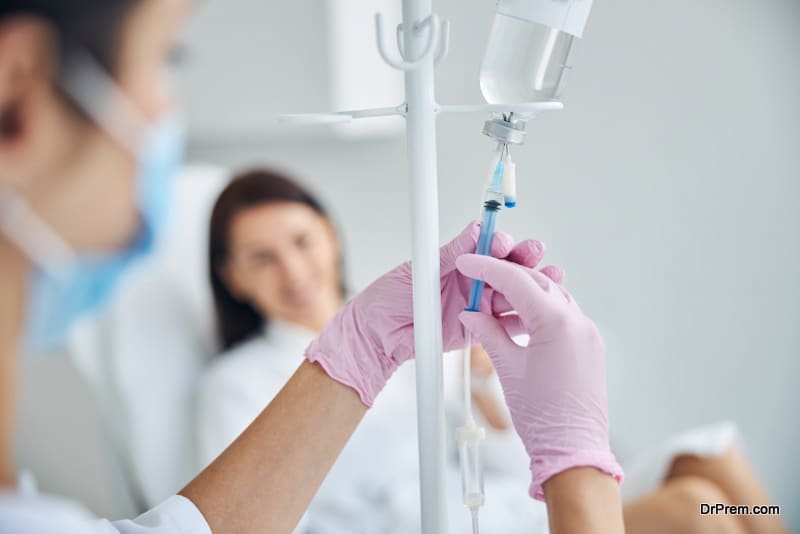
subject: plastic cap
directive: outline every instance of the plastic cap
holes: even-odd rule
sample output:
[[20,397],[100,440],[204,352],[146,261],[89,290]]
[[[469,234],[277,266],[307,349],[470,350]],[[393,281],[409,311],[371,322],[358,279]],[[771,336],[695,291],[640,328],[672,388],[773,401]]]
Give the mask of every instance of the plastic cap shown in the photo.
[[521,145],[525,142],[526,132],[524,124],[520,125],[514,125],[510,122],[499,119],[492,119],[485,122],[483,129],[483,134],[497,141],[509,144]]
[[504,160],[503,189],[505,207],[511,208],[516,206],[516,182],[515,165],[508,156]]

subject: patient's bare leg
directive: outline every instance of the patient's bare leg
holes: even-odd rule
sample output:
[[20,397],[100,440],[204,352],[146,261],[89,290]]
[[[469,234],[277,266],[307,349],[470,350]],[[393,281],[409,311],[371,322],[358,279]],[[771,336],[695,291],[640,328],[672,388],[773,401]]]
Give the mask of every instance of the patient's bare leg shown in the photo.
[[[667,483],[688,476],[701,478],[714,483],[727,497],[726,501],[737,505],[760,506],[774,504],[744,456],[736,447],[732,447],[722,455],[711,458],[687,455],[676,458],[667,477]],[[748,534],[769,533],[780,534],[789,532],[777,515],[738,515]]]
[[623,510],[626,534],[746,534],[744,524],[739,516],[725,515],[700,515],[700,503],[730,503],[727,495],[713,482],[704,478],[686,475],[668,480],[658,489],[634,501],[625,504]]

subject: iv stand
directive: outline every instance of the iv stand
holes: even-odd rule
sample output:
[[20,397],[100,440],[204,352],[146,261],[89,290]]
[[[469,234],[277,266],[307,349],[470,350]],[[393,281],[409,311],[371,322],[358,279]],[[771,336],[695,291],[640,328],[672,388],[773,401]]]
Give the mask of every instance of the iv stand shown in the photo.
[[404,116],[407,121],[406,135],[411,199],[413,301],[415,338],[421,515],[422,534],[444,534],[448,533],[446,509],[444,416],[439,247],[438,186],[435,125],[436,115],[441,112],[525,112],[529,114],[563,108],[563,103],[552,101],[517,104],[438,105],[434,98],[434,66],[447,56],[449,44],[449,22],[440,20],[432,11],[431,0],[402,0],[403,23],[397,26],[396,39],[401,60],[392,59],[385,50],[382,15],[376,14],[376,37],[378,52],[388,65],[405,73],[406,102],[396,107],[309,114],[282,115],[278,120],[283,123],[308,124],[347,122],[351,119],[395,115]]

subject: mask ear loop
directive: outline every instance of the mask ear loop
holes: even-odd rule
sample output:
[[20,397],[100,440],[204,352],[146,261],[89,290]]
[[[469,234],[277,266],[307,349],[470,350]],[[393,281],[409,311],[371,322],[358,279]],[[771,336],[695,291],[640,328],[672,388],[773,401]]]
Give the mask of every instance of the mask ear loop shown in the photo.
[[[117,84],[91,55],[79,47],[73,47],[65,57],[59,86],[71,101],[111,138],[136,158],[148,124],[128,98],[119,88]],[[77,262],[78,255],[68,243],[36,213],[19,193],[9,186],[0,187],[0,229],[16,247],[49,276],[59,279],[66,277],[71,267]]]
[[136,107],[118,86],[116,82],[90,54],[80,47],[73,47],[65,56],[59,85],[68,97],[99,127],[116,142],[134,156],[139,154],[148,124]]
[[66,276],[68,271],[77,262],[77,255],[70,245],[39,217],[19,194],[9,186],[0,188],[0,229],[15,246],[40,268],[53,278],[60,279]]

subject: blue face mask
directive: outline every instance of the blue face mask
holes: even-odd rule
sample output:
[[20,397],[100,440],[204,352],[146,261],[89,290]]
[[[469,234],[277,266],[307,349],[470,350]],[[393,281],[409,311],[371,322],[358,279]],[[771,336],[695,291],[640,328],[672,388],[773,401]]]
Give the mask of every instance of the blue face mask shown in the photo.
[[80,257],[62,273],[55,275],[38,268],[33,273],[29,295],[24,350],[35,353],[53,346],[62,341],[69,328],[77,318],[100,307],[111,293],[124,273],[138,260],[148,255],[163,224],[169,198],[170,180],[182,161],[184,141],[182,129],[177,121],[168,117],[154,124],[145,135],[143,147],[138,160],[137,192],[136,197],[141,220],[139,231],[132,241],[123,249],[104,255]]
[[[32,261],[35,267],[31,277],[22,350],[26,354],[34,354],[51,347],[63,340],[69,328],[80,316],[96,310],[102,305],[130,266],[150,253],[163,224],[169,201],[170,180],[182,162],[184,145],[183,130],[178,121],[169,116],[150,124],[141,121],[113,81],[88,59],[80,57],[80,64],[72,80],[77,82],[64,87],[66,93],[107,133],[135,155],[137,164],[136,189],[136,202],[141,222],[137,233],[126,247],[105,254],[87,255],[76,254],[27,204],[18,193],[0,190],[0,228]],[[87,92],[87,81],[95,88]],[[98,111],[98,100],[106,105]],[[98,98],[98,85],[104,99]],[[134,142],[128,135],[136,133]],[[121,115],[124,120],[118,121],[116,115]]]

